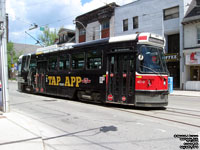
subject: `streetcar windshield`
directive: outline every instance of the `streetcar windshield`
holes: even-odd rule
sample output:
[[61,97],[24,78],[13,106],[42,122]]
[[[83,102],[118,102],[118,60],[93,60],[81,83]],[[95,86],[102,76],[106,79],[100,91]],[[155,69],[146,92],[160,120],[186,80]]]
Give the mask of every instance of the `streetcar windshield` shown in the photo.
[[18,62],[18,73],[21,73],[21,66],[22,66],[21,62]]
[[140,54],[143,55],[143,60],[140,61],[140,66],[139,68],[142,73],[166,73],[167,71],[167,69],[165,61],[165,57],[163,51],[163,49],[161,48],[159,48],[151,46],[142,45],[140,48]]
[[37,65],[36,62],[36,60],[35,59],[31,59],[29,67],[31,69],[29,70],[34,69],[35,69]]

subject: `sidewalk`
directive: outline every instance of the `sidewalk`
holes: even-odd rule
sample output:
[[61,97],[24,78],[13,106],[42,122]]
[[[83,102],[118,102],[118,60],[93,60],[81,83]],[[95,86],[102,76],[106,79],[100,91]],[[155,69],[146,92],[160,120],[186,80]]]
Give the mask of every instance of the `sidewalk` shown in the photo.
[[192,91],[178,90],[173,90],[173,92],[169,95],[182,96],[189,96],[200,97],[200,91]]
[[8,113],[0,114],[0,150],[44,150],[44,147],[43,143],[42,138],[39,131],[31,119],[14,112],[12,112]]

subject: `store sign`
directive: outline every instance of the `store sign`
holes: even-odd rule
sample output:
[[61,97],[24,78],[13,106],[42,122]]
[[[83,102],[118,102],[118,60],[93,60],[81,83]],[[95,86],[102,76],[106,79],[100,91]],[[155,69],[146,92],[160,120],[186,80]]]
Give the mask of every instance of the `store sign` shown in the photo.
[[191,65],[192,64],[199,65],[200,63],[200,52],[192,52],[194,53],[186,54],[186,65]]
[[167,62],[172,62],[179,61],[179,54],[177,53],[171,53],[173,54],[168,53],[170,54],[165,54],[166,63]]

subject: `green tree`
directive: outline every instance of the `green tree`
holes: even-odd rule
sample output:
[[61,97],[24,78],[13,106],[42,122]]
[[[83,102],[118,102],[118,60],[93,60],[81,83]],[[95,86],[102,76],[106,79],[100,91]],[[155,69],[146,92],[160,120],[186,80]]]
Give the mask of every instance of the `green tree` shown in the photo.
[[54,44],[56,39],[58,39],[58,37],[56,29],[53,30],[55,31],[51,31],[49,27],[47,25],[44,29],[43,33],[40,35],[38,37],[39,40],[42,41],[45,46],[53,45]]
[[8,42],[7,46],[7,50],[8,64],[8,69],[11,70],[11,66],[13,62],[14,64],[14,58],[16,54],[13,47],[13,43],[12,42]]
[[11,72],[12,64],[13,64],[17,63],[18,59],[21,54],[20,52],[20,54],[16,54],[15,50],[14,52],[14,47],[12,42],[8,42],[7,45],[7,50],[8,64],[8,68],[9,74]]

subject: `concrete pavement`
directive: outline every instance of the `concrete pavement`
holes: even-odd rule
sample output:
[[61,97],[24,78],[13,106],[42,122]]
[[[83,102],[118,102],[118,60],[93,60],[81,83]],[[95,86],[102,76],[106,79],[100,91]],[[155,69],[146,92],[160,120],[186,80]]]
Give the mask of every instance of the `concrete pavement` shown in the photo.
[[34,127],[34,121],[29,118],[26,117],[17,113],[11,112],[9,113],[5,113],[2,115],[0,115],[0,149],[3,150],[28,150],[26,149],[33,150],[44,150],[44,145],[39,131],[35,125]]

